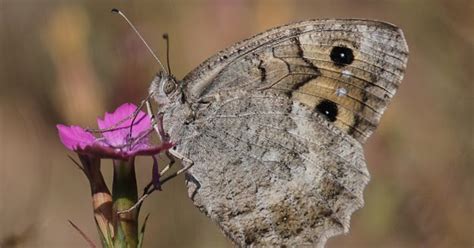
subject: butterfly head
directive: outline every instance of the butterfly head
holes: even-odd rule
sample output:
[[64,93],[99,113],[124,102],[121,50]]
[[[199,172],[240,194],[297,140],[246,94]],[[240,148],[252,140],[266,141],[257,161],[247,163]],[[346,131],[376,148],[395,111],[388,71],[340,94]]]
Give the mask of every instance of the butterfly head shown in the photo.
[[181,98],[182,94],[181,88],[176,79],[171,75],[165,72],[159,72],[155,77],[152,82],[150,86],[149,92],[161,108],[165,107],[171,103],[175,102]]

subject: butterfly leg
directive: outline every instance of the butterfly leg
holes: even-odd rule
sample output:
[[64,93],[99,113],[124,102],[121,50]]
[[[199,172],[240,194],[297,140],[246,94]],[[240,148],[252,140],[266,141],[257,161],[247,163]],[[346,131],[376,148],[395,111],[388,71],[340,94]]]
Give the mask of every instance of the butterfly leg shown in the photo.
[[[191,183],[195,184],[194,185],[194,187],[192,189],[192,193],[189,195],[190,199],[194,201],[194,198],[196,194],[199,190],[201,188],[201,184],[200,183],[195,177],[190,174],[185,174],[185,178],[186,184]],[[188,188],[192,188],[190,187],[188,186]]]
[[162,175],[168,171],[175,163],[176,161],[174,156],[173,156],[167,151],[165,154],[169,160],[168,164],[167,165],[160,173],[160,175]]
[[[194,162],[180,153],[173,150],[170,150],[165,153],[170,161],[166,167],[159,173],[162,175],[166,172],[173,166],[175,162],[175,158],[182,162],[183,168],[163,179],[162,183],[181,174],[189,169],[194,163]],[[157,117],[154,114],[151,104],[147,98],[146,103],[147,111],[151,118],[152,125],[154,129],[160,137],[162,142],[169,141],[169,135],[164,131],[163,124],[163,116],[160,112]]]
[[[161,179],[161,183],[163,183],[185,172],[190,168],[191,168],[194,163],[194,162],[180,153],[177,152],[173,150],[169,150],[167,156],[170,155],[172,155],[168,158],[172,159],[173,165],[175,161],[174,159],[176,158],[176,159],[180,160],[183,166],[181,169],[166,177],[162,180]],[[162,170],[164,171],[169,169],[170,168],[166,168]],[[171,161],[169,167],[173,166],[172,165]],[[170,158],[173,157],[175,157],[174,158]]]
[[[162,142],[164,141],[168,141],[169,139],[169,135],[164,131],[163,124],[163,116],[162,114],[158,114],[158,119],[155,115],[152,108],[151,103],[147,100],[145,104],[146,104],[147,111],[151,119],[151,123],[153,128],[156,132],[160,138]],[[165,173],[174,165],[175,161],[175,156],[171,155],[169,151],[168,151],[164,153],[166,154],[166,155],[169,160],[169,162],[165,168],[160,172],[160,175],[163,175]]]
[[169,135],[166,133],[165,132],[163,126],[163,115],[160,113],[158,113],[158,116],[155,116],[150,102],[148,97],[148,99],[145,100],[145,104],[147,109],[147,112],[150,117],[151,121],[151,124],[153,128],[156,132],[160,138],[161,142],[168,141],[169,141]]
[[[161,186],[168,181],[185,172],[190,168],[191,168],[194,163],[193,161],[181,154],[177,152],[171,150],[165,153],[170,160],[169,164],[160,172],[160,176],[170,168],[171,168],[177,159],[181,161],[183,165],[183,168],[167,176],[162,179],[160,178],[158,183],[159,187],[156,186],[156,182],[150,182],[144,189],[144,193],[133,206],[126,210],[119,212],[119,214],[126,213],[132,211],[138,207],[140,207],[144,200],[152,193],[157,189],[161,190]],[[196,180],[194,180],[198,186],[199,189],[200,185]]]

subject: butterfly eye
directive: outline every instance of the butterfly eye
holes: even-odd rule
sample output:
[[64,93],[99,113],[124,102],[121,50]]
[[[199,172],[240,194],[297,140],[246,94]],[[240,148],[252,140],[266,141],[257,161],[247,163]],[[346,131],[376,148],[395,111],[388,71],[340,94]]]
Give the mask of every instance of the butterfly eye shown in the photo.
[[166,82],[165,83],[163,87],[163,92],[167,95],[175,91],[176,87],[176,85],[173,81],[169,80]]
[[338,66],[344,66],[352,63],[354,59],[353,51],[350,48],[342,46],[336,46],[331,50],[330,57],[334,64]]

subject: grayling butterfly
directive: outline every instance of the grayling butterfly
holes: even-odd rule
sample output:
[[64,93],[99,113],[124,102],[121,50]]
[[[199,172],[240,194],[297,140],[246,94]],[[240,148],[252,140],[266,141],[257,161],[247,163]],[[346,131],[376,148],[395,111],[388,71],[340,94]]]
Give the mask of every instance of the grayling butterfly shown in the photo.
[[187,184],[189,195],[197,207],[219,225],[223,232],[238,246],[323,246],[329,237],[348,231],[351,213],[363,206],[363,190],[369,180],[362,145],[375,129],[385,109],[401,83],[407,63],[408,48],[401,30],[391,24],[368,20],[344,19],[325,19],[299,22],[271,29],[224,50],[205,61],[180,81],[164,71],[158,74],[151,84],[149,92],[158,104],[164,132],[177,146],[170,152],[187,166]]

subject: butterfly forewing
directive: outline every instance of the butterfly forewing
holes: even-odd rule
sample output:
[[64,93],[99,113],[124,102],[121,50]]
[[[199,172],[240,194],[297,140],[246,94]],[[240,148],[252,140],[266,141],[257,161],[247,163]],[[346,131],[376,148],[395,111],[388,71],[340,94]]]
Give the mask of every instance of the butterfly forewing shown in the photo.
[[222,52],[211,58],[185,77],[184,81],[188,88],[191,97],[198,98],[237,88],[251,91],[256,90],[278,90],[314,110],[319,112],[335,125],[361,142],[365,141],[375,129],[385,108],[402,80],[407,61],[408,49],[402,33],[399,29],[389,24],[379,22],[362,20],[316,20],[298,23],[273,29],[242,42]]

